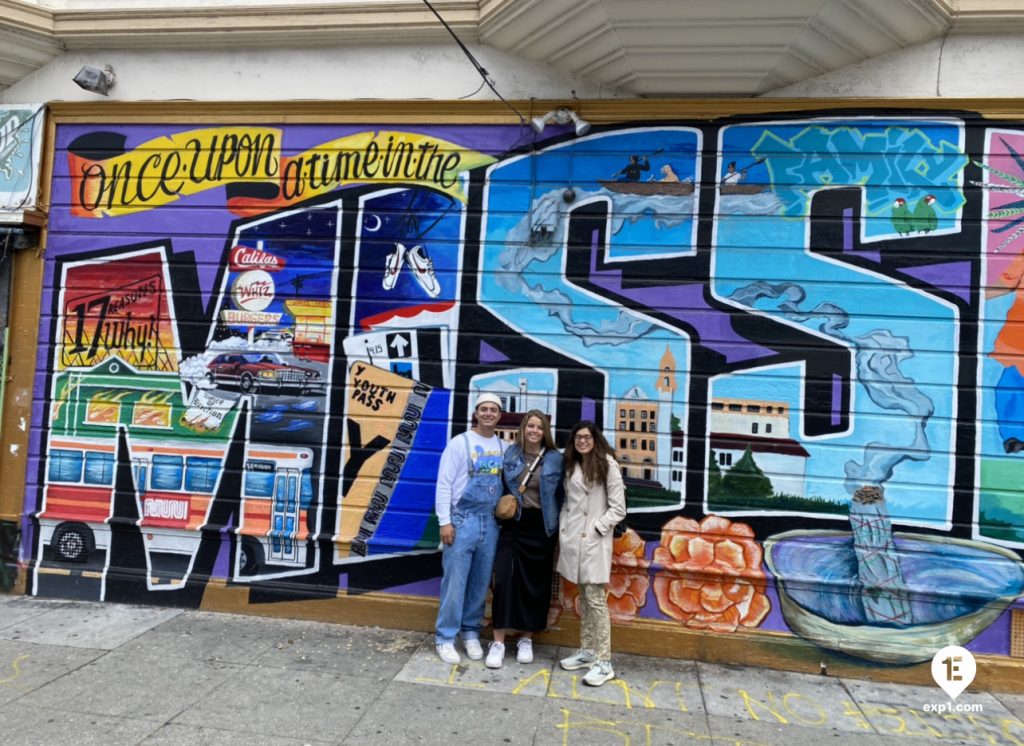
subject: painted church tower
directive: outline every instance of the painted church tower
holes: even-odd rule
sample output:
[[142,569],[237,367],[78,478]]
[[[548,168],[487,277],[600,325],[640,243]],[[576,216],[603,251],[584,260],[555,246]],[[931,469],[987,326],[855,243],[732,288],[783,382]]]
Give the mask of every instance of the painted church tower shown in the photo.
[[657,480],[668,489],[671,482],[671,462],[672,446],[671,419],[674,400],[677,389],[676,372],[676,361],[668,345],[658,365],[658,377],[655,387],[658,393],[657,442],[657,452],[660,456],[657,467]]

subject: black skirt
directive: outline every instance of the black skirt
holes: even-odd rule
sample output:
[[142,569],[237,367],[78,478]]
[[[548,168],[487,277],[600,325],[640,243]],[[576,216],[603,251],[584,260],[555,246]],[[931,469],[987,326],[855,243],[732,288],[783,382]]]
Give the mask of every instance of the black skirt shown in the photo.
[[494,588],[492,600],[493,628],[537,632],[546,628],[551,595],[554,555],[557,544],[557,533],[549,538],[544,531],[542,511],[538,508],[523,508],[520,521],[510,520],[502,522],[494,568]]

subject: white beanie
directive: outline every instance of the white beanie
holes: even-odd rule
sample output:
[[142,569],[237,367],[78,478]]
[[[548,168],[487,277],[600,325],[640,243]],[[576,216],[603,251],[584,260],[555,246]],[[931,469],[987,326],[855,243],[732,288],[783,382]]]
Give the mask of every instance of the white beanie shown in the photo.
[[502,406],[500,398],[496,395],[485,391],[478,396],[475,402],[474,409],[478,408],[482,403],[492,403],[496,405],[502,410]]

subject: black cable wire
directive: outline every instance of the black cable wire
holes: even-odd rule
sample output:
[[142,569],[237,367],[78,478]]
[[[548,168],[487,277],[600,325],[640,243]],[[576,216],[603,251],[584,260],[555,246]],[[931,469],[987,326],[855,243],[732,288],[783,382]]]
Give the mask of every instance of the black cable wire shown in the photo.
[[423,0],[424,4],[429,8],[452,37],[477,71],[481,76],[484,82],[501,101],[519,117],[521,124],[526,122],[526,117],[499,93],[492,81],[489,79],[487,71],[468,49],[441,15],[432,5],[428,0]]

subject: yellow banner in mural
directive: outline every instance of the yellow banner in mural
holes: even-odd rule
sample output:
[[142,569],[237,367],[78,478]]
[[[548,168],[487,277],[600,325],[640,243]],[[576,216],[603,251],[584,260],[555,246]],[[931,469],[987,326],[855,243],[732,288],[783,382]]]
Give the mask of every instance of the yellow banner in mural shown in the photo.
[[347,442],[343,457],[343,475],[342,496],[337,528],[336,559],[341,561],[351,556],[366,556],[368,545],[388,508],[392,495],[409,454],[432,387],[428,385],[358,361],[349,369],[346,429]]
[[461,173],[494,162],[495,158],[428,135],[399,131],[365,131],[330,140],[296,155],[282,155],[282,131],[276,128],[231,126],[193,130],[151,140],[130,151],[102,159],[69,151],[68,158],[72,184],[72,213],[78,217],[103,217],[133,214],[166,205],[182,197],[233,184],[236,193],[228,197],[228,207],[237,214],[256,214],[284,207],[329,192],[341,186],[365,183],[409,184],[432,188],[465,202]]

